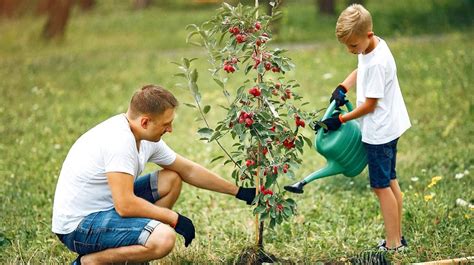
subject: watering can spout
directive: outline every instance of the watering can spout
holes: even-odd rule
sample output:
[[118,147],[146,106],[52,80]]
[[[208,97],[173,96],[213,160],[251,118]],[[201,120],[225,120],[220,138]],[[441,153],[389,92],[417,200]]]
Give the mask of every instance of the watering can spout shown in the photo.
[[301,181],[297,182],[294,184],[286,186],[284,186],[284,189],[290,192],[297,193],[304,193],[303,189],[304,185],[317,179],[339,174],[343,172],[344,168],[338,164],[338,163],[331,160],[330,160],[326,166],[312,173],[306,177]]
[[327,165],[324,167],[312,173],[303,179],[307,183],[314,181],[314,180],[330,176],[339,174],[343,172],[344,168],[336,162],[332,160],[329,160]]
[[292,185],[284,186],[284,189],[293,193],[302,193],[304,192],[303,188],[307,183],[303,180],[298,182],[297,182]]

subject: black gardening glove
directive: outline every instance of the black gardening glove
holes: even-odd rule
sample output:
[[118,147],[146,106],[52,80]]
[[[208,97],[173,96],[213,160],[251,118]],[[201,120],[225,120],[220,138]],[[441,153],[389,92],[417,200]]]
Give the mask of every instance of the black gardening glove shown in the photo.
[[192,241],[195,237],[195,229],[193,224],[191,220],[188,218],[178,213],[178,219],[176,224],[174,228],[176,232],[183,236],[185,240],[185,247],[187,247],[190,245]]
[[347,90],[344,86],[340,85],[338,85],[335,90],[334,90],[330,99],[329,102],[330,104],[334,99],[336,102],[336,106],[337,108],[344,105],[347,101],[345,98]]
[[251,205],[255,197],[256,193],[256,188],[249,188],[239,187],[238,193],[237,193],[235,197],[241,200],[246,201],[247,205]]
[[[340,113],[339,112],[335,112],[332,116],[332,117],[327,119],[321,122],[327,126],[327,129],[323,130],[326,132],[329,130],[333,131],[339,129],[342,123],[339,117]],[[314,129],[317,132],[322,126],[319,124],[315,124]]]

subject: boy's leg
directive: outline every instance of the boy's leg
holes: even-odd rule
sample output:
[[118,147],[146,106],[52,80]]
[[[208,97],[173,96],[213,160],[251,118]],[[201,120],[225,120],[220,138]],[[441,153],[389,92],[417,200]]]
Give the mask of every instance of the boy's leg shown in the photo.
[[[401,203],[401,194],[400,189],[396,180],[396,173],[395,169],[396,161],[396,147],[398,139],[385,144],[378,145],[364,144],[367,151],[370,184],[379,201],[385,226],[386,238],[386,248],[394,248],[401,245],[400,220],[401,204],[399,205],[399,200]],[[392,191],[392,183],[394,189]]]
[[397,179],[392,179],[390,182],[390,187],[396,199],[398,208],[399,226],[399,233],[400,239],[403,234],[402,233],[402,211],[403,199],[400,187],[398,182]]
[[400,230],[399,223],[398,204],[395,196],[390,187],[385,188],[373,188],[373,189],[379,200],[385,227],[386,237],[386,248],[393,248],[397,247],[401,245],[399,232]]
[[165,225],[159,225],[154,230],[149,237],[145,245],[134,245],[108,249],[83,256],[81,259],[81,264],[107,264],[117,262],[142,262],[162,258],[171,252],[174,246],[176,238],[176,235],[173,229]]

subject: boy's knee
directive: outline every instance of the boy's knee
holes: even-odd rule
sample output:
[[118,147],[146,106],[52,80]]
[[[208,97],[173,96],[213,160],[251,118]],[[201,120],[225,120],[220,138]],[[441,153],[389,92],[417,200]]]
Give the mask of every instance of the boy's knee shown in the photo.
[[165,256],[171,252],[174,247],[176,239],[176,234],[174,230],[170,227],[164,224],[160,224],[162,225],[157,226],[150,236],[145,245],[150,251],[156,255],[155,258],[161,258]]

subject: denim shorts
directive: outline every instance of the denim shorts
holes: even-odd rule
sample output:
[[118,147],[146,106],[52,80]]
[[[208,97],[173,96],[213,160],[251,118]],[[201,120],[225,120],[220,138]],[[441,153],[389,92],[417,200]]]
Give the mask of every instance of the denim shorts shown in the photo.
[[[152,232],[160,223],[159,221],[147,218],[121,217],[114,208],[106,211],[96,212],[90,214],[85,217],[74,231],[68,234],[58,236],[61,242],[66,245],[69,249],[81,255],[87,254],[100,251],[111,248],[134,245],[144,245]],[[157,187],[158,172],[154,172],[140,177],[134,182],[134,194],[152,203],[156,202],[159,198]]]
[[375,145],[364,143],[364,145],[367,151],[367,155],[369,172],[370,186],[373,188],[386,188],[390,186],[390,181],[396,178],[396,158],[398,138],[394,140],[385,144]]

